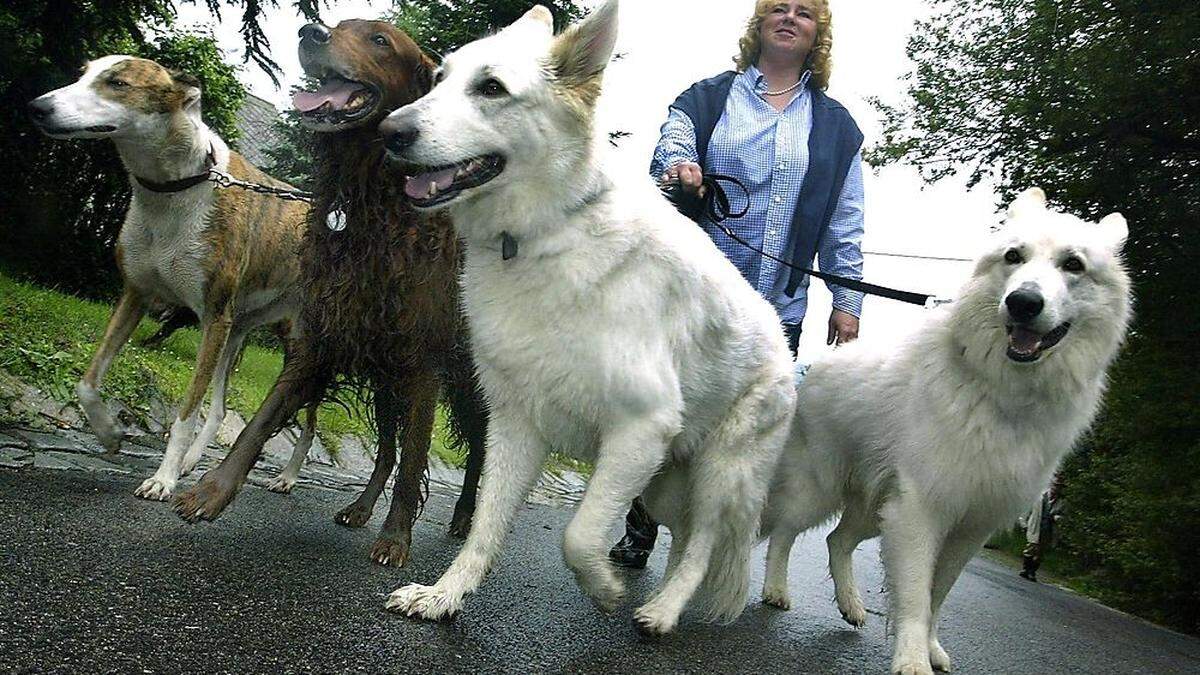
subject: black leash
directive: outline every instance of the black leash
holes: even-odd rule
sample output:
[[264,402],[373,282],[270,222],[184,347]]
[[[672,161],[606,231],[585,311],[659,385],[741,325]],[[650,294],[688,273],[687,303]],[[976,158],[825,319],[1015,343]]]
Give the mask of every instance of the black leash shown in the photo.
[[[948,301],[939,300],[933,295],[900,290],[822,272],[795,265],[765,252],[741,238],[723,223],[726,219],[743,217],[749,211],[749,189],[736,178],[720,174],[705,174],[701,182],[706,194],[703,198],[688,195],[688,199],[702,199],[703,209],[724,234],[748,249],[764,257],[787,267],[852,290],[921,306],[941,304]],[[746,196],[746,207],[734,214],[727,194],[720,185],[721,181],[732,183],[741,189]],[[678,206],[682,189],[678,181],[659,186],[666,197]]]

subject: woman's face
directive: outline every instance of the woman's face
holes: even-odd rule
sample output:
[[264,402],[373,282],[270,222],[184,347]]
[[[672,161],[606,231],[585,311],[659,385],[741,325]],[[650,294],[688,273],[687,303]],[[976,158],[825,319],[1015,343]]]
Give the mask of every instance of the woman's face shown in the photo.
[[760,36],[763,53],[778,57],[790,55],[802,64],[815,42],[817,28],[815,0],[791,0],[786,2],[778,2],[769,10],[760,27]]

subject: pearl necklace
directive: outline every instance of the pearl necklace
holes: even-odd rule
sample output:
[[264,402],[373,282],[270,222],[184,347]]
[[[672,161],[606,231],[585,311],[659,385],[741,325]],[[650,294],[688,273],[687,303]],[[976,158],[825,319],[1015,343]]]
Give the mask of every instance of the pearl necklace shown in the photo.
[[761,94],[763,96],[779,96],[790,92],[799,87],[804,80],[804,78],[800,78],[796,83],[785,89],[777,91],[766,91]]

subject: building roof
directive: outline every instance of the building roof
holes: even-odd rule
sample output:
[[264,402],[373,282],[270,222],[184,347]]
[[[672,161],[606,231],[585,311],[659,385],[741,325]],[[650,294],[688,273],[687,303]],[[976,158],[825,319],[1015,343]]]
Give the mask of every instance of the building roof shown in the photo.
[[236,144],[240,153],[252,164],[261,168],[271,163],[265,149],[283,144],[283,138],[274,123],[281,117],[279,111],[269,102],[247,91],[244,101],[237,114],[237,127],[241,134]]

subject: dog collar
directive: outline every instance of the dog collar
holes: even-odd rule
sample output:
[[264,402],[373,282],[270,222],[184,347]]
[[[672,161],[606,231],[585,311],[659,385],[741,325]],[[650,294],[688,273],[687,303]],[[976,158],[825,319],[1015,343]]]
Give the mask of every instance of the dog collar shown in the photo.
[[134,179],[144,188],[152,192],[163,194],[177,193],[195,186],[208,180],[211,175],[211,170],[216,164],[215,149],[210,142],[210,148],[205,161],[206,165],[203,173],[198,174],[178,180],[162,182],[151,181],[135,174]]

